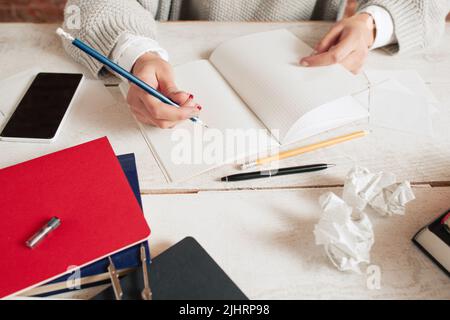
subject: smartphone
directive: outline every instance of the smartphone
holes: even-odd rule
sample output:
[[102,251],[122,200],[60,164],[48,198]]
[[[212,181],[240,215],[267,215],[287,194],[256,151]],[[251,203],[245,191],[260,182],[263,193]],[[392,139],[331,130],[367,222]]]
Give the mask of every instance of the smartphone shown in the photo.
[[83,79],[83,74],[49,73],[39,73],[35,78],[0,133],[0,140],[16,142],[51,142],[55,140],[69,111],[71,105]]

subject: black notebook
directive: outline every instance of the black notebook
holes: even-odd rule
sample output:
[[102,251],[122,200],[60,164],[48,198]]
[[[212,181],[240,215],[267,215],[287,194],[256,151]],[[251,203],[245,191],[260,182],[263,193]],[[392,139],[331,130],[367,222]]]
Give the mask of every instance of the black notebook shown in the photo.
[[443,219],[449,214],[450,210],[449,210],[429,225],[421,229],[412,239],[413,243],[431,259],[438,266],[450,277],[450,233],[446,226],[443,223]]
[[[149,267],[149,277],[153,300],[249,300],[246,296],[226,274],[193,237],[187,237],[153,259]],[[140,300],[143,287],[143,281],[142,266],[120,280],[123,293],[123,300]],[[93,298],[96,300],[114,300],[115,298],[112,286],[105,290]]]

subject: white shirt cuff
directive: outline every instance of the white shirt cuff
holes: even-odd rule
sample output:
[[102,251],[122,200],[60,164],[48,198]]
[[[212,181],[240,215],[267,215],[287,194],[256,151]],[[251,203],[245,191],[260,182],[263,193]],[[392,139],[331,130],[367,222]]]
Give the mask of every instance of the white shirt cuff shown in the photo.
[[391,15],[387,10],[380,6],[373,5],[365,8],[357,12],[370,14],[373,18],[376,26],[376,35],[374,43],[370,49],[376,49],[388,45],[396,43],[397,41],[394,28],[394,23]]
[[112,61],[119,65],[130,73],[136,61],[144,54],[150,52],[158,54],[163,60],[168,61],[169,59],[167,51],[162,48],[158,43],[158,42],[150,38],[139,36],[134,35],[129,33],[123,33],[119,38],[115,47],[112,52],[110,57]]

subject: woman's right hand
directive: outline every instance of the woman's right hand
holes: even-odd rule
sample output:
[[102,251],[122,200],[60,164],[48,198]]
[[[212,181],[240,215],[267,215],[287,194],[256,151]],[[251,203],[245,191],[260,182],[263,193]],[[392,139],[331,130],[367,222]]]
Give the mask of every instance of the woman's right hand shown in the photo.
[[193,117],[198,116],[202,107],[195,103],[194,96],[190,93],[178,90],[175,84],[172,67],[157,55],[152,53],[146,53],[137,60],[133,68],[132,73],[139,78],[160,92],[180,106],[179,108],[163,103],[135,85],[130,83],[130,88],[128,94],[127,101],[133,113],[141,123],[148,124],[165,129],[174,127],[177,123]]

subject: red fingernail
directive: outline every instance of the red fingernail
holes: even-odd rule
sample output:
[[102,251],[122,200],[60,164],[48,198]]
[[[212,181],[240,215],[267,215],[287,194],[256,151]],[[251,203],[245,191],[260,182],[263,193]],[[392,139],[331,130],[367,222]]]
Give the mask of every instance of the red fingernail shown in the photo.
[[189,99],[193,100],[194,99],[194,95],[192,94],[190,94],[189,97]]
[[197,108],[199,111],[203,109],[202,108],[201,106],[197,106]]

